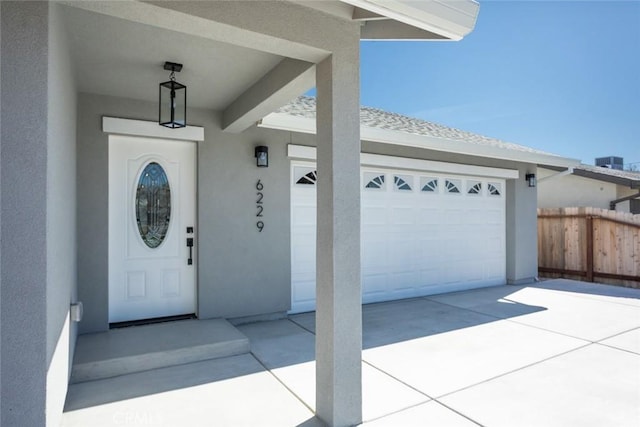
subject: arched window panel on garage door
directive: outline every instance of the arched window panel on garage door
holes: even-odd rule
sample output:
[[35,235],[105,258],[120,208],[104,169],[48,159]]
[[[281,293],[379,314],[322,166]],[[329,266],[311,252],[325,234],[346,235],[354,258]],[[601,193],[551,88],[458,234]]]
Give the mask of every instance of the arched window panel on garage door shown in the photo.
[[467,194],[475,196],[479,196],[482,195],[482,184],[480,181],[468,180],[467,183]]
[[363,175],[364,189],[371,190],[386,190],[386,185],[385,174],[376,172],[365,172]]
[[307,185],[312,186],[316,184],[317,178],[317,171],[312,167],[294,166],[293,180],[296,185],[300,185],[305,186]]
[[413,188],[413,177],[409,175],[394,175],[394,190],[402,192],[405,191],[411,192]]
[[502,185],[501,183],[493,182],[489,182],[487,186],[488,194],[491,196],[498,196],[498,197],[502,195]]
[[457,179],[445,179],[444,190],[445,188],[445,193],[450,194],[461,194],[461,180]]
[[420,179],[420,184],[421,192],[429,194],[435,194],[439,193],[439,181],[437,177],[429,177],[421,176]]

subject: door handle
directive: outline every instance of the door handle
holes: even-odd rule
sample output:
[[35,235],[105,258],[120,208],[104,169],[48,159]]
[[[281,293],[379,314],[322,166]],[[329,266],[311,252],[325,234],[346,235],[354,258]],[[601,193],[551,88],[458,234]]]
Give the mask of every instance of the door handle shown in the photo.
[[189,249],[189,257],[187,261],[188,266],[193,264],[192,249],[194,245],[194,239],[192,238],[187,238],[186,241],[186,245]]

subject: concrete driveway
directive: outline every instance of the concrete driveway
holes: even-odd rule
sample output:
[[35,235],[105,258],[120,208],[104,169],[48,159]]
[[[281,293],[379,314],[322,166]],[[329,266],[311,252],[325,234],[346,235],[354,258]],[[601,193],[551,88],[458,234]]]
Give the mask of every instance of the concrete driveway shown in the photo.
[[[636,290],[564,280],[551,280],[528,286],[505,286],[364,306],[363,397],[364,426],[382,426],[634,426],[640,425],[640,290]],[[238,328],[251,339],[251,354],[177,366],[73,385],[69,392],[63,426],[137,425],[156,426],[322,426],[312,415],[315,402],[314,315],[309,313],[280,320],[243,325]],[[109,397],[96,401],[96,395]]]

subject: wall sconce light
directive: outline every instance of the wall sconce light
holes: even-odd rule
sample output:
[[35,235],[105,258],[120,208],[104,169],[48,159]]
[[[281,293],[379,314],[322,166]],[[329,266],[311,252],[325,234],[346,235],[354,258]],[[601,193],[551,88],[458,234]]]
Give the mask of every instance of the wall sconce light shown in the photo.
[[255,153],[256,163],[257,167],[268,167],[268,147],[266,146],[256,146],[255,149]]
[[536,175],[534,174],[526,174],[525,178],[528,183],[528,186],[531,187],[536,187],[537,180],[536,179]]
[[164,82],[159,84],[159,124],[172,129],[186,127],[186,86],[176,81],[175,77],[175,73],[181,71],[183,65],[171,62],[164,62],[164,70],[171,71],[169,81]]

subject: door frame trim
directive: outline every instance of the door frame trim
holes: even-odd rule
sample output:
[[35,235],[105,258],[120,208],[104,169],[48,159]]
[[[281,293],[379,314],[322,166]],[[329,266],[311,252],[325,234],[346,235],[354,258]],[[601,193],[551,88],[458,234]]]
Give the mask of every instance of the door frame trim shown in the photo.
[[135,136],[168,139],[172,139],[197,142],[204,141],[204,128],[197,126],[187,126],[183,128],[171,129],[161,126],[157,122],[118,118],[103,116],[102,121],[102,131],[109,134]]
[[[145,132],[145,129],[161,128],[158,134],[162,134],[168,132],[172,134],[174,129],[164,128],[156,122],[152,122],[126,119],[112,118],[104,116],[103,119],[103,132],[107,133],[104,127],[105,119],[108,119],[111,124],[106,127],[114,131],[107,134],[108,153],[110,153],[112,137],[126,137],[156,139],[157,140],[168,139],[173,141],[191,143],[195,144],[195,167],[194,174],[195,178],[194,211],[194,238],[198,241],[199,226],[198,193],[199,182],[198,167],[199,152],[198,147],[200,141],[204,141],[204,128],[187,126],[187,128],[193,128],[202,132],[202,139],[189,139],[173,137],[169,138],[164,138],[161,136],[153,136],[146,133],[135,133],[138,132]],[[199,281],[200,272],[199,267],[199,250],[196,249],[194,259],[195,274],[194,279],[194,310],[193,314],[197,319],[199,315],[199,296],[200,292]],[[109,298],[109,294],[111,290],[110,281],[110,260],[107,263],[107,317],[109,326],[113,323],[110,319]],[[108,247],[107,254],[110,255],[111,236],[111,224],[109,219],[107,225]],[[108,202],[107,205],[110,211],[111,196],[110,198],[110,191],[107,197]],[[111,180],[111,167],[109,164],[108,169],[108,180]],[[158,318],[151,318],[149,319],[139,319],[144,322]],[[195,132],[191,136],[198,136]],[[111,126],[116,123],[116,127]]]

